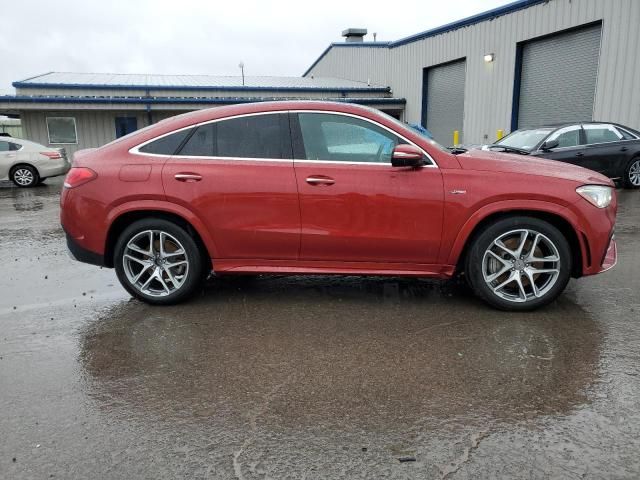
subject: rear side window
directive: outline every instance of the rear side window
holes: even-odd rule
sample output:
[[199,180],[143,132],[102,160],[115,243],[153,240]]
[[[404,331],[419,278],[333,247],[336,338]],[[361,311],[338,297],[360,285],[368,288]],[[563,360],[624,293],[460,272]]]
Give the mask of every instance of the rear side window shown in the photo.
[[213,156],[214,154],[215,124],[208,124],[197,127],[194,133],[184,145],[178,154],[185,156]]
[[0,141],[0,152],[10,151],[9,150],[9,144],[8,142]]
[[147,144],[139,148],[139,152],[160,155],[174,155],[180,146],[189,135],[193,129],[186,129],[163,137]]
[[587,144],[595,144],[615,142],[622,140],[622,136],[612,125],[602,124],[586,124],[583,125],[586,135]]
[[233,118],[199,126],[180,151],[180,156],[210,156],[228,158],[285,159],[291,158],[291,149],[289,145],[289,135],[288,118],[286,114],[276,113]]

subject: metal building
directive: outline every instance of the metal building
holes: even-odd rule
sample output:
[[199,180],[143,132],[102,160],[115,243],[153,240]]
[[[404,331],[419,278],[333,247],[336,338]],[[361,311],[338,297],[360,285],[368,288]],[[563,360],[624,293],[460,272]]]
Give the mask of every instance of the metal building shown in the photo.
[[358,81],[331,78],[277,77],[227,77],[204,75],[139,75],[117,74],[61,73],[52,72],[13,83],[17,95],[0,96],[0,115],[19,116],[22,121],[23,137],[44,145],[64,147],[70,154],[81,148],[98,147],[130,132],[171,116],[192,110],[230,104],[282,99],[309,99],[353,102],[378,108],[399,117],[405,104],[404,99],[393,97],[387,86]]
[[391,42],[362,42],[355,42],[352,34],[348,42],[331,44],[305,73],[305,77],[327,76],[390,86],[394,96],[406,98],[405,121],[421,124],[432,130],[437,140],[446,145],[453,144],[453,131],[460,131],[460,141],[466,143],[482,143],[495,140],[497,130],[510,131],[518,127],[569,121],[592,120],[612,121],[640,128],[640,28],[640,0],[520,0],[466,19]]

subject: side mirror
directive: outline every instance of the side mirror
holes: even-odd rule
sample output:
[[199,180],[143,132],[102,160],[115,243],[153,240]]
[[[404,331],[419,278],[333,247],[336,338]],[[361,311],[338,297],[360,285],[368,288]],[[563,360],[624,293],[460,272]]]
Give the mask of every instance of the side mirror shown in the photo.
[[424,165],[424,155],[421,149],[413,145],[405,144],[400,144],[393,149],[391,161],[393,167],[418,167]]
[[550,150],[558,147],[560,142],[556,139],[552,140],[551,140],[544,142],[540,148],[544,151]]

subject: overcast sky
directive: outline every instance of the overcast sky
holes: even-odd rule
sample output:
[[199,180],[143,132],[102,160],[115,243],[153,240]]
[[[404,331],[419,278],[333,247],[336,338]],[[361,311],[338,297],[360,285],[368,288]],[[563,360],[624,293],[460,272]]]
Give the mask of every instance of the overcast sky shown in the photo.
[[201,0],[31,0],[12,1],[3,0],[1,9],[2,26],[0,30],[0,94],[14,94],[11,82],[51,71],[131,73],[239,75],[239,61],[245,62],[245,75],[283,75],[300,76],[332,41],[342,41],[340,32],[347,27],[364,27],[370,31],[365,40],[373,40],[371,33],[376,32],[378,41],[394,40],[508,3],[511,0],[402,0],[388,1],[330,0],[315,1]]

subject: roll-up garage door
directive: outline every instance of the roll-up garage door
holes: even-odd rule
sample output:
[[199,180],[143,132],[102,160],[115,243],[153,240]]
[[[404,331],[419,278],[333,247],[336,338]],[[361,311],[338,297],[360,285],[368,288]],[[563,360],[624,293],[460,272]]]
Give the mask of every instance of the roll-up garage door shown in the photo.
[[464,110],[464,97],[466,64],[465,59],[443,65],[428,68],[424,76],[426,100],[426,127],[433,135],[436,141],[446,146],[453,145],[453,132],[457,130],[460,134],[460,142],[462,142],[462,133]]
[[600,48],[601,24],[525,43],[522,47],[522,63],[518,118],[518,127],[539,126],[544,124],[592,120]]

